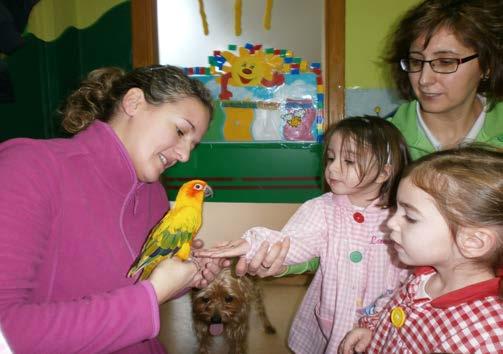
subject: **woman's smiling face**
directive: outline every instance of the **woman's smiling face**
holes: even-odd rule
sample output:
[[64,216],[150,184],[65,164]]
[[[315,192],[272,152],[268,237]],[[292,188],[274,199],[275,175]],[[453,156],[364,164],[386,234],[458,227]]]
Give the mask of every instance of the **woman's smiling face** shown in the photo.
[[189,97],[182,98],[174,102],[170,102],[159,105],[148,104],[141,93],[141,97],[136,105],[132,105],[134,114],[129,115],[125,128],[121,129],[118,133],[129,154],[136,172],[138,180],[145,182],[152,182],[157,181],[164,170],[179,162],[184,162],[188,161],[191,151],[201,140],[208,128],[210,118],[208,110],[197,98]]

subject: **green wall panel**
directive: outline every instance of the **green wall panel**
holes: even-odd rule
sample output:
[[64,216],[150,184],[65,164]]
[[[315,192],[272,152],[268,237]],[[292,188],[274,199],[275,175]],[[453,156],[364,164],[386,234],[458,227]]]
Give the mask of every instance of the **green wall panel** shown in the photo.
[[30,34],[25,35],[25,45],[6,59],[13,82],[16,100],[14,103],[0,104],[0,141],[16,137],[48,138],[62,135],[57,110],[68,94],[75,89],[80,81],[90,70],[104,66],[117,66],[128,70],[132,68],[131,49],[130,2],[125,2],[113,8],[90,27],[80,30],[73,27],[68,28],[62,35],[52,42],[45,42]]
[[178,189],[184,181],[197,178],[206,180],[213,187],[214,195],[211,201],[242,202],[272,202],[301,203],[322,193],[321,165],[322,153],[322,145],[315,143],[201,143],[194,151],[189,162],[176,165],[165,172],[164,180],[170,200],[174,200]]

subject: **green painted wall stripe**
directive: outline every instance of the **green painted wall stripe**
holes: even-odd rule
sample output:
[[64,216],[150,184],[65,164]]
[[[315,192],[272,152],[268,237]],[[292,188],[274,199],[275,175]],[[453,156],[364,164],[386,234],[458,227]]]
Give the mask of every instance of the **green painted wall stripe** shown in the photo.
[[206,180],[212,187],[215,193],[212,201],[239,202],[275,202],[300,203],[322,194],[322,145],[317,143],[202,143],[194,151],[189,162],[175,165],[166,172],[163,181],[167,189],[170,199],[174,199],[178,189],[184,181],[198,178]]

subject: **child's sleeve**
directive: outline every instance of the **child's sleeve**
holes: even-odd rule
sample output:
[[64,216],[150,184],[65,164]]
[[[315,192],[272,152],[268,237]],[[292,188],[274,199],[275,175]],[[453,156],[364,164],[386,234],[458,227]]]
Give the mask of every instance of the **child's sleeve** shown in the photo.
[[382,310],[381,312],[377,312],[371,315],[361,317],[358,322],[358,327],[369,329],[369,330],[374,331],[381,317],[382,313]]
[[317,270],[319,266],[319,257],[315,257],[306,262],[288,265],[286,269],[283,273],[277,275],[274,277],[281,277],[291,275],[297,275],[307,273],[315,273]]
[[318,197],[305,203],[298,209],[281,231],[277,231],[262,227],[256,227],[246,231],[243,237],[251,246],[246,255],[246,259],[252,259],[263,241],[269,242],[270,244],[281,241],[286,237],[290,237],[290,248],[285,260],[285,264],[292,264],[304,262],[320,256],[320,252],[325,246],[328,235],[327,226],[323,210],[322,202]]

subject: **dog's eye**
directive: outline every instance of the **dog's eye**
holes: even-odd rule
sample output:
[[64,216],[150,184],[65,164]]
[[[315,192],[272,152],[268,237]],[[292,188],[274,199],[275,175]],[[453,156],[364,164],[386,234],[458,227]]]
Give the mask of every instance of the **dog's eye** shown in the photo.
[[208,303],[210,301],[209,297],[204,296],[204,297],[201,298],[201,301],[204,303]]
[[234,299],[234,297],[230,295],[226,295],[224,299],[226,303],[231,303]]

